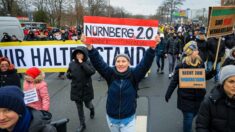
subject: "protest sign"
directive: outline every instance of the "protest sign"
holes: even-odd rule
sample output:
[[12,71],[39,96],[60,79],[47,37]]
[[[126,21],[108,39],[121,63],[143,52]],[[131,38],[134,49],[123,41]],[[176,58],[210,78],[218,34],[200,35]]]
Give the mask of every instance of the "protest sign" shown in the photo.
[[37,88],[35,88],[25,91],[24,92],[24,100],[25,104],[27,104],[35,102],[39,100],[38,95],[36,89]]
[[[17,69],[18,73],[23,73],[29,68],[35,66],[39,68],[45,72],[66,72],[69,64],[71,60],[71,55],[74,49],[78,46],[85,46],[79,41],[74,41],[67,41],[34,41],[14,42],[0,43],[0,56],[5,56],[10,59],[11,63],[13,63]],[[113,59],[117,54],[124,53],[129,54],[131,62],[131,66],[135,66],[139,63],[145,52],[148,47],[128,46],[123,46],[101,45],[94,45],[93,46],[98,49],[99,52],[103,58],[106,63],[110,66],[114,65]]]
[[92,44],[113,45],[118,45],[139,46],[151,46],[156,45],[154,38],[157,34],[158,21],[156,20],[130,19],[132,18],[115,18],[105,17],[89,16],[85,16],[84,19],[84,34],[86,35],[87,39],[87,43]]
[[179,88],[206,88],[205,73],[205,69],[180,69],[179,72]]
[[207,33],[207,37],[220,37],[226,35],[232,34],[234,32],[235,18],[235,6],[223,6],[219,7],[210,7],[209,10],[209,21]]

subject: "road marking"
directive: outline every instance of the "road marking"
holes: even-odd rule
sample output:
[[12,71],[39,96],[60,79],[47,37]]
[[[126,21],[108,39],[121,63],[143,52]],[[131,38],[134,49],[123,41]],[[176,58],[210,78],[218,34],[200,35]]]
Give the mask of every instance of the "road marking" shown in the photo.
[[140,115],[142,116],[137,116],[136,121],[136,128],[137,132],[147,132],[147,116],[144,116]]

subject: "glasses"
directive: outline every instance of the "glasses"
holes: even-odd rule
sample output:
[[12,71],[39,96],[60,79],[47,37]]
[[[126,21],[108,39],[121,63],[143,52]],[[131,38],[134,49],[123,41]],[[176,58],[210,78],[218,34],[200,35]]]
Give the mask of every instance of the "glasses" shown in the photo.
[[7,63],[2,63],[0,66],[3,67],[9,67],[9,64]]

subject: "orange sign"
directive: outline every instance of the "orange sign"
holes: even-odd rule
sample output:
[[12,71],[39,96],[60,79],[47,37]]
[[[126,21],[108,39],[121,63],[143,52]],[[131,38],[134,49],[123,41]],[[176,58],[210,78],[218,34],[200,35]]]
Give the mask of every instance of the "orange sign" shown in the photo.
[[205,73],[205,69],[198,69],[194,68],[196,69],[180,69],[179,72],[179,88],[206,88]]

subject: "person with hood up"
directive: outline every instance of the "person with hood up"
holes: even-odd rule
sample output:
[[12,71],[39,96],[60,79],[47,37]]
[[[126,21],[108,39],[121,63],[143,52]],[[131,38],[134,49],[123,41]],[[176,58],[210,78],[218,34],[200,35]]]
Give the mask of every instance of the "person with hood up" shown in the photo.
[[155,39],[156,45],[153,46],[146,50],[144,57],[143,57],[138,65],[134,68],[130,68],[130,59],[128,55],[124,54],[119,54],[114,58],[115,66],[111,67],[106,63],[104,61],[102,57],[99,53],[97,49],[94,48],[91,44],[87,44],[86,40],[86,36],[82,35],[81,40],[87,47],[90,59],[92,63],[95,68],[102,76],[106,81],[108,85],[107,99],[106,104],[106,117],[109,128],[111,132],[136,132],[136,123],[135,125],[136,117],[137,97],[138,85],[142,78],[143,79],[150,68],[154,59],[155,55],[155,50],[156,46],[160,43],[160,37],[156,35]]
[[34,90],[36,91],[36,95],[38,99],[38,100],[33,101],[28,103],[27,106],[31,107],[37,110],[40,110],[49,111],[50,107],[50,98],[49,96],[47,83],[44,80],[45,76],[43,72],[39,69],[36,67],[32,67],[28,69],[27,69],[25,74],[26,74],[24,78],[23,87],[24,92]]
[[73,51],[72,56],[72,60],[69,65],[69,67],[67,71],[67,78],[72,80],[71,84],[71,88],[70,97],[72,101],[75,101],[77,108],[80,122],[80,126],[77,131],[77,132],[81,132],[85,130],[86,128],[84,112],[83,107],[83,102],[87,108],[90,109],[90,118],[93,119],[95,115],[94,105],[92,104],[92,100],[94,97],[94,93],[93,89],[91,76],[94,74],[95,74],[95,70],[88,58],[87,48],[80,46]]
[[223,67],[227,65],[235,65],[235,47],[231,49],[229,53],[229,56],[226,58],[221,67]]
[[17,71],[14,66],[14,65],[10,63],[9,59],[5,57],[0,57],[0,87],[11,85],[15,85],[16,86],[21,87],[20,80],[20,78],[18,74],[17,75]]
[[45,112],[40,111],[27,107],[24,102],[24,93],[16,86],[8,86],[0,88],[0,132],[57,132],[56,128],[54,126],[50,125],[51,118],[51,114],[45,114]]
[[235,132],[235,80],[235,66],[233,65],[228,65],[223,67],[222,67],[219,74],[219,84],[212,89],[209,95],[205,97],[205,98],[201,104],[196,121],[196,132]]
[[[204,68],[204,64],[202,60],[199,55],[197,44],[195,41],[190,41],[184,46],[183,50],[185,55],[186,53],[186,57],[183,58],[183,61],[176,66],[174,75],[172,79],[165,95],[165,101],[168,102],[170,98],[176,87],[178,87],[177,96],[177,108],[182,111],[183,117],[183,132],[191,132],[192,130],[192,125],[194,117],[196,116],[200,105],[206,93],[206,89],[204,88],[181,88],[179,84],[179,70],[182,69],[193,69],[197,68],[199,69]],[[214,76],[214,71],[210,71],[212,72],[206,73],[206,81]]]

